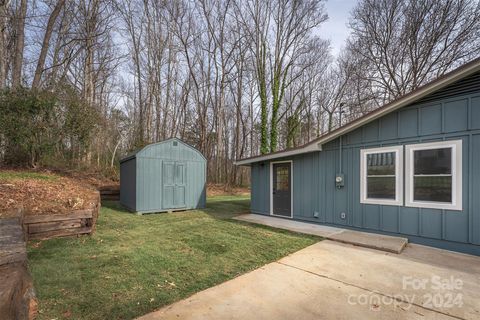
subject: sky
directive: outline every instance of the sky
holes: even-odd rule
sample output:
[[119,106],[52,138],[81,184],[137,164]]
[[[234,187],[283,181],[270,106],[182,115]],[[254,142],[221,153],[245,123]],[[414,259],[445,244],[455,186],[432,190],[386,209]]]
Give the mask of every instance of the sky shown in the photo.
[[332,53],[336,57],[340,52],[350,32],[347,26],[351,10],[353,9],[357,2],[356,0],[327,0],[325,6],[329,19],[324,23],[322,25],[320,29],[321,37],[331,41]]

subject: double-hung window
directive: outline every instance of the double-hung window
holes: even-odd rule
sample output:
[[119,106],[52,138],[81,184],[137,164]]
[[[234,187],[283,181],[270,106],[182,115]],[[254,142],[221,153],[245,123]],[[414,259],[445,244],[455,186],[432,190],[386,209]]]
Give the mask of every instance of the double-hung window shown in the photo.
[[416,207],[440,209],[462,210],[462,140],[456,140],[454,141],[447,141],[417,144],[406,146],[406,200],[405,205],[411,207]]
[[361,184],[360,188],[361,196],[361,203],[371,204],[394,205],[403,205],[403,146],[393,146],[387,147],[367,149],[361,150]]
[[403,205],[403,193],[405,193],[405,206],[412,207],[454,210],[462,210],[462,141],[458,140],[414,144],[405,146],[405,190],[403,190],[403,147],[399,146],[367,149],[361,150],[361,157],[360,161],[361,167],[360,187],[361,203],[387,205]]

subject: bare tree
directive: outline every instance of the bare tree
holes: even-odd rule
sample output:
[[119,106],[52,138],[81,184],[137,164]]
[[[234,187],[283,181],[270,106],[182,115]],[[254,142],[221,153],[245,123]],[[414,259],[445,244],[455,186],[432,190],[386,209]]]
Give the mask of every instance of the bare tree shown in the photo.
[[427,0],[423,1],[409,0],[362,0],[353,11],[350,23],[352,34],[347,48],[368,63],[364,76],[377,93],[381,103],[395,98],[417,88],[426,82],[443,74],[458,65],[480,54],[480,40],[478,36],[480,28],[480,7],[478,1],[462,0]]
[[[295,62],[308,52],[312,35],[312,31],[327,19],[322,2],[318,1],[300,1],[279,0],[275,1],[246,1],[239,10],[243,13],[242,18],[252,45],[252,53],[255,58],[256,73],[260,97],[262,125],[261,152],[263,153],[276,151],[278,142],[278,134],[279,110],[282,104],[287,87],[301,75],[302,69],[296,69],[299,73],[290,77],[290,73],[295,71]],[[266,132],[266,120],[270,113],[270,132],[267,139]],[[267,91],[271,97],[270,111],[267,107],[268,102]],[[269,140],[269,146],[267,149],[267,140]]]
[[[51,103],[40,127],[56,129],[42,132],[42,137],[55,151],[54,159],[64,159],[72,164],[88,165],[114,171],[116,161],[128,152],[149,143],[176,136],[199,148],[208,160],[208,182],[232,185],[248,181],[248,171],[235,167],[234,159],[301,145],[339,126],[340,108],[345,123],[372,110],[381,104],[415,88],[479,54],[480,19],[478,1],[456,0],[362,0],[353,11],[350,24],[353,31],[345,50],[335,60],[329,53],[329,43],[321,39],[321,24],[327,19],[322,0],[188,0],[166,1],[142,0],[18,0],[14,2],[0,1],[0,89],[32,83],[31,97],[54,97]],[[0,136],[0,156],[14,149],[15,143],[4,134]],[[15,90],[1,90],[0,94],[19,93]],[[40,158],[35,154],[33,163]]]

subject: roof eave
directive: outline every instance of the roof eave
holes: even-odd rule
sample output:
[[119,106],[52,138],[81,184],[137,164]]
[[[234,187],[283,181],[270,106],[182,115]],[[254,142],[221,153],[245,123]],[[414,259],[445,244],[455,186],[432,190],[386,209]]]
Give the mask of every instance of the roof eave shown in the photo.
[[119,163],[122,163],[132,159],[136,158],[136,153],[135,153],[131,155],[129,155],[119,160]]
[[252,158],[243,159],[235,161],[235,165],[240,166],[248,166],[253,163],[266,161],[300,154],[318,151],[321,151],[321,144],[311,144],[302,148],[291,150],[287,150],[282,152],[266,154],[265,155]]

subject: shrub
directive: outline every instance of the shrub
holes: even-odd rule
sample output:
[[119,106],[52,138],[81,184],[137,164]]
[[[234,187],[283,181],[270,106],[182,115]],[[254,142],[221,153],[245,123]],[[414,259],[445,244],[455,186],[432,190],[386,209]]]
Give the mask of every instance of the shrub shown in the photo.
[[54,140],[57,134],[55,126],[51,126],[55,121],[56,116],[54,111],[55,101],[53,95],[47,92],[35,93],[25,89],[3,91],[0,95],[0,134],[3,148],[4,162],[13,165],[27,165],[36,166],[42,154],[52,152],[54,145]]
[[0,93],[0,161],[11,166],[29,166],[36,167],[40,164],[60,166],[75,162],[84,157],[87,152],[96,128],[99,122],[98,112],[84,103],[83,99],[68,87],[62,87],[57,92],[46,91],[34,91],[26,89],[7,90]]

